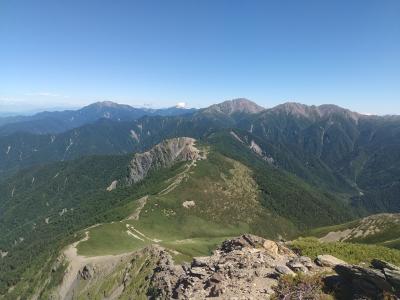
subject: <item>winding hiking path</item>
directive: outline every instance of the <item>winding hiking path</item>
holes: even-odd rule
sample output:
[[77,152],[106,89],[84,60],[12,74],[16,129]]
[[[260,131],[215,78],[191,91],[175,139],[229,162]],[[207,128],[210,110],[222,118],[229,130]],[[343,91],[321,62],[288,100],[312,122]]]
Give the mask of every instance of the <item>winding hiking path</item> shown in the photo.
[[58,296],[62,299],[72,299],[74,295],[73,294],[74,288],[77,282],[77,277],[80,271],[85,265],[90,264],[96,264],[107,265],[115,263],[123,257],[131,254],[131,252],[118,255],[113,255],[95,256],[89,257],[78,255],[77,251],[77,247],[80,242],[88,241],[89,237],[89,231],[85,231],[85,237],[78,241],[68,246],[64,252],[65,258],[68,262],[69,266],[65,275],[62,283],[58,289]]

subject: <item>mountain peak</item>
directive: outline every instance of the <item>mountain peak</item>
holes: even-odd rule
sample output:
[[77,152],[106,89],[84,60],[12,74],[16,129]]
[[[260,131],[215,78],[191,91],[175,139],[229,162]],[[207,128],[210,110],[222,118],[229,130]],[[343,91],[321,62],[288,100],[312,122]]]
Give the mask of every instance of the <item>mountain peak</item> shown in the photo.
[[281,104],[271,109],[272,111],[276,111],[285,112],[288,114],[298,115],[307,116],[309,113],[311,109],[312,108],[308,106],[300,103],[294,102],[287,102],[282,104]]
[[195,145],[196,140],[189,137],[178,137],[176,138],[168,139],[156,145],[147,152],[135,154],[130,164],[129,169],[128,183],[131,184],[142,180],[147,174],[151,170],[170,166],[177,162],[184,161],[194,161],[205,158],[200,153],[199,149]]
[[182,109],[186,109],[187,107],[186,102],[178,102],[175,106],[175,108]]
[[104,108],[108,108],[112,107],[115,108],[127,106],[129,105],[124,105],[111,101],[99,101],[94,103],[93,103],[87,106],[88,107]]
[[223,113],[229,115],[236,113],[246,113],[251,114],[260,112],[264,110],[264,108],[249,100],[244,98],[236,98],[238,99],[228,100],[221,103],[212,105],[204,110],[209,111],[215,111]]
[[304,104],[293,102],[287,102],[277,106],[268,111],[275,112],[279,112],[302,117],[313,119],[320,117],[327,117],[340,114],[356,121],[360,118],[360,114],[357,113],[333,104],[328,104],[317,106],[313,105],[309,106]]
[[345,115],[352,119],[357,120],[358,120],[361,115],[361,114],[349,110],[333,104],[325,104],[317,107],[318,111],[319,111],[320,115],[324,115],[341,114]]

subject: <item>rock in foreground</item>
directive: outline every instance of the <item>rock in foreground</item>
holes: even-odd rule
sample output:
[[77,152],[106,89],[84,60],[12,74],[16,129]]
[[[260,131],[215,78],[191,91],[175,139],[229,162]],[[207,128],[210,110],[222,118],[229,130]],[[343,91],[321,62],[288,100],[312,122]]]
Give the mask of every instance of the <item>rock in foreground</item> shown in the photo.
[[350,290],[350,296],[354,299],[399,299],[400,295],[400,267],[398,267],[383,261],[376,259],[372,261],[372,266],[368,267],[355,265],[338,265],[333,268],[335,270],[342,283],[344,290]]
[[158,289],[157,295],[165,294],[165,286],[172,288],[166,293],[176,299],[204,299],[210,297],[216,297],[220,299],[263,299],[268,298],[274,293],[273,289],[282,275],[290,275],[295,276],[296,272],[315,273],[323,269],[313,263],[310,258],[299,256],[282,244],[251,235],[244,235],[234,239],[226,241],[209,257],[195,258],[190,265],[183,265],[181,275],[169,273],[169,278],[176,279],[166,285],[164,281],[159,287],[157,282],[153,282],[153,291]]

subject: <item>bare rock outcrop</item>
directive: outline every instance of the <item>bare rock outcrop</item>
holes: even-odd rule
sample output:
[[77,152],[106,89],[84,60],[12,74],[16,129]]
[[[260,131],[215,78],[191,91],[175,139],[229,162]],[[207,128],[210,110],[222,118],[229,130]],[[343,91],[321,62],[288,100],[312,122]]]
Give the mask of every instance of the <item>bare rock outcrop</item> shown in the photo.
[[132,184],[140,181],[145,178],[149,171],[160,168],[172,166],[174,164],[181,161],[192,161],[204,158],[203,157],[198,148],[195,147],[195,139],[187,137],[180,137],[178,138],[168,139],[159,144],[158,144],[148,151],[143,153],[135,154],[128,167],[129,171],[127,178],[128,184]]
[[398,290],[400,293],[400,267],[394,265],[384,261],[376,259],[375,258],[372,262],[372,266],[377,269],[381,270],[385,275],[385,276],[389,282],[390,282],[394,289]]
[[[340,295],[338,299],[382,299],[383,295],[392,295],[394,300],[399,298],[400,267],[378,260],[374,260],[371,267],[352,265],[332,256],[324,255],[315,260],[320,264],[314,263],[311,258],[296,254],[282,243],[264,239],[253,235],[247,234],[224,242],[211,256],[194,258],[191,264],[185,264],[179,267],[166,263],[154,273],[153,278],[160,278],[155,282],[165,282],[158,286],[159,290],[156,294],[166,296],[159,299],[204,299],[208,298],[223,299],[269,299],[275,292],[282,276],[297,276],[301,273],[305,273],[312,278],[316,276],[326,282],[326,289],[336,295]],[[339,294],[342,290],[346,290],[350,298]]]
[[[204,299],[210,297],[214,297],[218,299],[266,299],[274,293],[273,287],[277,285],[279,278],[283,275],[290,275],[294,276],[300,271],[313,273],[323,269],[313,263],[310,258],[299,256],[282,244],[252,235],[244,235],[237,238],[225,241],[211,256],[194,258],[191,264],[183,264],[180,269],[176,267],[170,268],[168,264],[163,264],[163,268],[156,269],[152,279],[157,278],[156,282],[165,282],[161,284],[153,284],[153,292],[158,295],[170,296],[174,299]],[[181,274],[176,274],[178,269]],[[167,299],[170,297],[162,298],[159,299]]]
[[148,292],[148,296],[152,299],[171,299],[174,292],[174,288],[180,276],[181,276],[185,273],[181,265],[174,265],[173,261],[169,253],[158,246],[152,246],[157,248],[160,255],[155,268],[154,268],[152,276],[150,280],[150,288]]
[[92,278],[94,274],[94,270],[93,266],[89,265],[85,265],[78,273],[81,279],[82,278],[84,280],[88,280]]
[[335,287],[347,291],[347,294],[353,299],[398,299],[400,296],[400,267],[394,265],[378,259],[374,259],[372,262],[370,267],[367,266],[344,264],[335,265],[334,269],[338,275],[338,283]]

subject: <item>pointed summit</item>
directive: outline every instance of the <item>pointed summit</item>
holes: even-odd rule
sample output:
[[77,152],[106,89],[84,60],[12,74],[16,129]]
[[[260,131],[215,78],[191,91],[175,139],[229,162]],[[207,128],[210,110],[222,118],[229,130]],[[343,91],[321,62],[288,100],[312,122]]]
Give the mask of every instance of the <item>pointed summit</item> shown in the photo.
[[204,109],[205,112],[219,112],[224,114],[231,115],[235,113],[243,113],[252,114],[260,112],[264,110],[264,108],[249,100],[244,98],[239,98],[237,99],[229,100],[218,104],[212,105],[209,107]]

